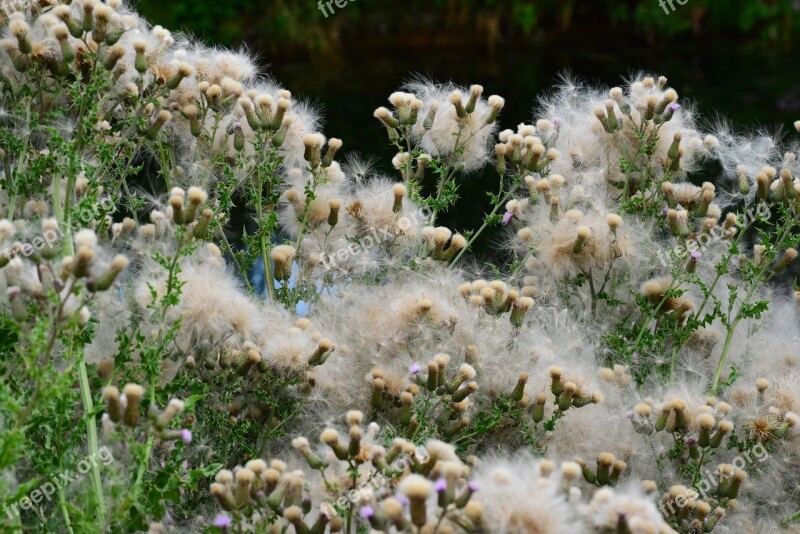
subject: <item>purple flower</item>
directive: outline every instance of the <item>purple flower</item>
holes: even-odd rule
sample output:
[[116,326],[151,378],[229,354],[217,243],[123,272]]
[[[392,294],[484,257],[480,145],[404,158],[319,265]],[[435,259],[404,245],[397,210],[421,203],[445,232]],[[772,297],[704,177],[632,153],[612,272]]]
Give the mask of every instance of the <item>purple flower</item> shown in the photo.
[[372,518],[375,514],[374,510],[371,506],[365,505],[360,510],[360,514],[363,518],[368,519]]
[[415,363],[410,366],[409,371],[412,375],[417,375],[421,370],[421,366],[419,363]]
[[480,483],[476,480],[473,480],[468,483],[468,488],[472,493],[479,491],[480,487]]
[[507,211],[504,215],[502,220],[502,224],[505,225],[509,223],[513,217],[513,213]]
[[219,513],[215,518],[213,524],[215,526],[222,529],[226,529],[231,527],[232,523],[231,517],[224,513]]
[[672,103],[669,107],[670,110],[674,112],[680,109],[681,107],[681,105],[677,103]]
[[187,444],[191,443],[192,439],[192,434],[191,430],[185,429],[184,428],[181,432],[181,438],[183,442]]
[[447,487],[447,483],[445,479],[443,478],[439,478],[435,483],[434,487],[436,491],[440,493],[446,491]]
[[406,507],[410,504],[410,500],[403,494],[398,494],[397,496],[396,494],[396,499],[405,507]]
[[702,255],[700,251],[694,250],[696,251],[692,251],[690,255],[693,260],[696,261],[700,259]]

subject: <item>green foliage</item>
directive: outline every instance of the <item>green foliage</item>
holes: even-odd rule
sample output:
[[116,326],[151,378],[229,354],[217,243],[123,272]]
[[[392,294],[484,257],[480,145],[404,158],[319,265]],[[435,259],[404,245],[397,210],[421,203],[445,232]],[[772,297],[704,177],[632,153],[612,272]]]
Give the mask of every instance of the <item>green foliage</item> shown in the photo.
[[[229,44],[255,41],[275,51],[328,49],[337,45],[342,33],[362,36],[380,25],[403,33],[417,30],[446,31],[484,30],[488,21],[496,21],[507,30],[526,35],[555,28],[563,29],[584,24],[623,27],[628,31],[646,34],[675,35],[693,32],[724,32],[738,34],[752,34],[769,41],[788,40],[799,24],[793,0],[735,0],[728,2],[709,0],[694,0],[683,6],[673,2],[676,10],[662,8],[657,1],[643,0],[624,2],[605,0],[589,3],[558,0],[546,0],[533,3],[527,0],[468,0],[457,2],[431,2],[415,0],[400,5],[372,0],[361,0],[349,3],[326,18],[313,2],[277,0],[213,2],[209,0],[170,2],[142,0],[138,6],[143,14],[170,27],[185,28],[208,42]],[[269,36],[268,42],[261,42],[264,35]],[[429,21],[420,28],[419,20]]]

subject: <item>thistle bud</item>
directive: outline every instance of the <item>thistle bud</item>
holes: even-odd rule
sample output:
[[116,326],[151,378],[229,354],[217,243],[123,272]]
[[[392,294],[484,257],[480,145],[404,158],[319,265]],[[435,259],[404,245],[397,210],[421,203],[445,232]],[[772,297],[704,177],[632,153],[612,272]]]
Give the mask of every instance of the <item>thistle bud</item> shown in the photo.
[[79,245],[72,265],[72,274],[77,278],[83,278],[89,275],[90,266],[94,258],[94,251],[87,245]]
[[255,349],[249,349],[244,357],[240,357],[236,371],[239,376],[246,376],[254,366],[259,366],[262,359],[259,351]]
[[213,210],[206,208],[202,213],[199,219],[195,225],[193,229],[193,237],[196,239],[205,239],[208,233],[209,225],[213,217]]
[[427,522],[426,500],[433,494],[433,484],[422,476],[413,474],[406,477],[400,484],[399,491],[408,498],[410,505],[410,510],[412,523],[418,528],[422,528]]
[[186,63],[181,63],[178,67],[175,75],[168,79],[166,83],[166,87],[170,90],[176,89],[184,79],[194,74],[194,68],[190,64]]
[[344,448],[339,441],[339,433],[334,429],[329,428],[323,431],[320,437],[322,442],[330,447],[339,461],[340,460],[348,460],[348,452]]
[[620,476],[624,471],[628,465],[626,463],[620,460],[613,461],[610,477],[610,484],[615,485],[618,483]]
[[32,45],[28,35],[30,28],[27,22],[20,18],[15,18],[10,21],[8,26],[10,34],[16,39],[19,51],[23,54],[30,54],[32,51]]
[[505,175],[507,169],[505,160],[506,154],[506,145],[501,143],[496,145],[495,149],[497,162],[497,171],[501,176]]
[[363,436],[363,432],[360,426],[354,425],[350,427],[349,434],[349,439],[348,452],[350,457],[354,458],[360,455],[361,451],[361,444]]
[[652,94],[651,96],[647,98],[646,105],[643,112],[643,118],[648,121],[653,120],[655,116],[656,108],[658,102],[658,98]]
[[117,423],[122,419],[122,409],[119,390],[113,386],[109,386],[103,389],[103,398],[105,405],[106,412],[112,422]]
[[148,70],[148,66],[147,61],[145,55],[147,47],[147,43],[142,39],[138,39],[133,42],[133,46],[135,51],[135,60],[134,64],[135,68],[139,74],[144,74]]
[[167,427],[177,415],[183,412],[186,403],[178,399],[171,399],[165,409],[159,414],[157,416],[154,422],[157,429],[163,429]]
[[618,119],[616,115],[614,103],[610,100],[605,102],[606,112],[608,128],[610,132],[615,132],[620,128],[620,124]]
[[287,98],[282,97],[278,99],[276,108],[276,112],[272,122],[271,127],[273,130],[286,125],[286,114],[291,107],[291,101]]
[[322,167],[326,168],[330,167],[338,150],[340,149],[343,143],[340,139],[335,138],[331,138],[328,142],[328,148],[322,160]]
[[598,120],[601,124],[606,132],[613,133],[609,125],[608,118],[606,112],[603,108],[598,107],[593,110],[593,113]]
[[616,460],[613,454],[605,452],[599,455],[597,459],[597,475],[596,480],[598,485],[608,485],[611,481],[611,471]]
[[532,420],[536,423],[540,423],[544,418],[546,401],[546,397],[543,393],[539,393],[536,397],[534,406],[532,412]]
[[798,251],[794,248],[790,248],[785,250],[784,254],[775,267],[774,274],[779,274],[789,266],[796,259],[798,255]]
[[501,97],[496,95],[493,95],[488,98],[488,105],[490,106],[491,110],[486,120],[486,124],[490,125],[495,123],[505,104],[505,100]]
[[376,109],[374,113],[374,117],[381,121],[388,130],[396,129],[400,126],[398,122],[394,117],[391,111],[385,107],[381,107]]
[[318,366],[324,364],[330,354],[335,348],[333,343],[328,338],[323,338],[319,340],[317,348],[308,361],[308,366]]
[[124,413],[122,419],[125,424],[130,427],[134,427],[138,423],[140,416],[140,402],[144,392],[144,388],[136,384],[128,384],[124,387],[123,391],[126,401]]
[[710,446],[711,440],[711,431],[715,423],[715,419],[711,414],[703,413],[698,417],[699,433],[698,444],[702,447],[706,447]]
[[299,436],[292,441],[292,445],[306,460],[311,468],[317,470],[326,468],[328,464],[312,451],[309,443],[307,439]]
[[319,168],[321,163],[321,151],[324,140],[323,136],[319,134],[307,134],[303,139],[304,147],[305,145],[304,159],[309,163],[312,170]]
[[311,534],[310,530],[303,520],[304,512],[300,506],[293,505],[286,508],[283,513],[283,517],[290,523],[293,525],[297,534]]
[[575,394],[577,390],[577,386],[574,382],[568,381],[564,384],[563,390],[559,396],[558,395],[557,402],[559,410],[563,412],[568,410],[572,404]]
[[731,477],[726,496],[730,499],[736,499],[740,490],[742,483],[747,480],[748,476],[746,472],[742,470],[736,470]]
[[594,485],[597,481],[597,477],[595,473],[591,470],[582,458],[579,457],[574,459],[575,463],[580,466],[582,474],[585,480],[590,484]]
[[270,256],[274,264],[275,279],[281,281],[287,281],[290,279],[292,270],[292,262],[297,250],[293,246],[285,245],[281,245],[272,249]]
[[560,367],[554,366],[549,367],[549,373],[551,377],[551,390],[552,394],[558,397],[563,390],[563,385],[561,381],[563,371]]
[[455,91],[449,95],[448,100],[455,108],[457,115],[458,119],[463,119],[467,117],[468,113],[466,109],[463,104],[462,95],[459,91]]
[[744,166],[740,166],[737,168],[738,174],[739,192],[743,195],[747,195],[750,191],[750,184],[749,179],[746,173],[746,169]]
[[581,253],[591,235],[591,229],[586,226],[582,226],[577,229],[577,234],[575,242],[573,244],[572,250],[575,255]]
[[242,97],[238,99],[238,103],[244,112],[248,124],[252,130],[257,131],[262,128],[262,122],[256,113],[251,99],[246,97]]
[[762,200],[768,199],[770,191],[770,179],[767,174],[763,172],[759,172],[756,176],[757,193],[757,197]]
[[780,176],[785,196],[789,199],[794,199],[797,193],[796,193],[794,185],[794,180],[791,171],[787,168],[785,168],[781,171]]
[[105,291],[113,284],[119,274],[129,266],[129,260],[123,255],[116,255],[113,260],[107,271],[98,277],[90,280],[87,283],[87,289],[92,292]]
[[427,115],[423,122],[423,128],[426,132],[432,128],[438,108],[438,102],[433,102],[430,106],[429,110]]
[[472,85],[470,88],[470,97],[466,106],[466,110],[467,114],[473,113],[476,107],[478,100],[482,94],[484,89],[481,85]]
[[427,364],[428,370],[426,386],[429,391],[435,391],[438,386],[438,380],[439,368],[436,362],[430,362]]
[[403,200],[407,194],[407,188],[402,184],[396,184],[393,186],[394,202],[392,210],[394,213],[398,213],[402,210],[403,204]]
[[675,132],[672,143],[667,153],[667,158],[671,160],[678,158],[679,153],[679,149],[682,138],[682,134],[679,132]]
[[451,397],[451,401],[454,403],[458,403],[463,401],[465,399],[471,394],[477,391],[480,388],[476,382],[470,382],[459,389],[455,391]]
[[155,140],[157,137],[164,124],[172,118],[172,116],[170,112],[166,110],[161,110],[157,115],[152,124],[148,128],[145,132],[145,137],[150,140]]
[[524,372],[519,375],[516,385],[509,396],[510,400],[515,403],[521,401],[523,397],[525,387],[530,376]]
[[237,505],[230,487],[218,482],[211,483],[210,490],[211,494],[216,498],[222,508],[227,511],[232,511],[236,509]]
[[339,217],[339,213],[342,203],[341,199],[330,199],[328,205],[329,203],[329,214],[327,219],[327,223],[333,228],[338,224]]
[[713,448],[718,448],[721,444],[724,437],[733,430],[733,423],[724,420],[719,422],[717,431],[712,437],[709,445]]
[[450,245],[444,252],[442,256],[442,260],[448,261],[452,259],[455,255],[457,253],[462,250],[466,247],[468,243],[466,239],[460,234],[456,234],[452,236],[450,241]]

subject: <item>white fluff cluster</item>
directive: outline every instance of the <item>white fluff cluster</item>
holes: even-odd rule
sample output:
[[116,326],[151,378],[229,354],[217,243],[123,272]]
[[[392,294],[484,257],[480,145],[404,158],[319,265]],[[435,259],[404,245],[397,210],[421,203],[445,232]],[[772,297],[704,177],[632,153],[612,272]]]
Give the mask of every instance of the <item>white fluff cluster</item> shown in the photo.
[[[127,218],[101,212],[61,237],[65,206],[96,196],[123,204],[129,185],[103,173],[103,157],[88,142],[78,158],[78,177],[57,178],[27,199],[2,190],[0,229],[0,309],[16,323],[25,324],[29,311],[55,298],[58,311],[88,329],[84,360],[107,365],[136,332],[128,371],[159,356],[158,387],[172,386],[190,378],[220,387],[222,395],[195,412],[219,425],[255,424],[278,434],[302,435],[293,441],[264,439],[245,452],[298,453],[308,465],[291,471],[283,461],[250,460],[244,467],[219,472],[210,492],[225,509],[244,521],[264,519],[249,506],[270,507],[280,528],[299,527],[311,510],[326,522],[325,500],[386,477],[383,487],[359,494],[359,527],[426,532],[438,523],[453,531],[562,533],[770,532],[800,508],[800,326],[797,295],[780,279],[796,258],[800,166],[795,153],[766,134],[738,135],[723,125],[707,133],[665,78],[637,75],[623,87],[595,89],[568,81],[538,104],[534,120],[497,133],[500,96],[484,97],[484,88],[412,82],[374,113],[399,151],[392,162],[398,176],[378,174],[359,161],[336,162],[343,141],[322,135],[318,112],[260,73],[249,54],[205,47],[149,25],[119,0],[75,0],[13,14],[4,22],[1,59],[3,119],[16,89],[28,83],[32,64],[57,74],[90,66],[108,71],[109,97],[91,134],[95,143],[134,139],[138,156],[159,161],[167,193]],[[503,222],[507,235],[497,251],[504,265],[458,263],[475,235],[436,225],[442,199],[422,195],[430,184],[440,191],[488,163],[497,166],[503,188],[487,225]],[[245,238],[245,251],[231,246],[231,205],[240,193],[268,230]],[[268,269],[267,297],[247,286],[255,257]],[[382,460],[413,452],[422,446],[431,457],[390,470]],[[117,131],[129,100],[136,100],[137,129]],[[55,91],[46,107],[71,109],[70,95]],[[77,128],[66,117],[55,126],[69,140]],[[296,408],[286,420],[274,408],[288,398]],[[67,344],[48,344],[60,366]],[[48,158],[50,147],[38,147],[30,157]],[[202,461],[217,462],[216,451],[203,450]],[[53,243],[35,244],[50,232],[59,236]],[[363,426],[364,412],[380,423]],[[321,446],[301,436],[320,434]],[[712,177],[710,162],[723,170]],[[98,371],[104,381],[119,377]]]

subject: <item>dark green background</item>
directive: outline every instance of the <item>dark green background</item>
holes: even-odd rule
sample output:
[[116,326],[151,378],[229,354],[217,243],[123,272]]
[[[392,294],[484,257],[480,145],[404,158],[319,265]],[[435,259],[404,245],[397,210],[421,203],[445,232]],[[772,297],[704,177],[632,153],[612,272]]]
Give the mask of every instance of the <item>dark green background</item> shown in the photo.
[[[800,0],[690,0],[667,15],[656,0],[639,1],[505,0],[409,0],[403,1],[353,0],[327,19],[319,12],[316,0],[196,0],[186,1],[142,0],[138,10],[154,23],[189,32],[208,43],[247,48],[258,56],[261,66],[294,93],[319,104],[326,118],[324,133],[344,139],[346,151],[379,156],[383,168],[387,169],[393,153],[371,111],[386,102],[386,97],[414,75],[463,84],[482,83],[488,92],[503,95],[508,103],[500,123],[504,129],[532,119],[531,111],[537,97],[547,92],[565,71],[584,81],[613,86],[638,69],[666,76],[683,97],[694,101],[709,122],[722,115],[738,127],[791,131],[790,124],[800,117],[800,69],[793,35],[800,26]],[[495,174],[491,169],[464,182],[459,203],[441,221],[457,229],[475,227],[489,203],[482,191],[494,186]]]

